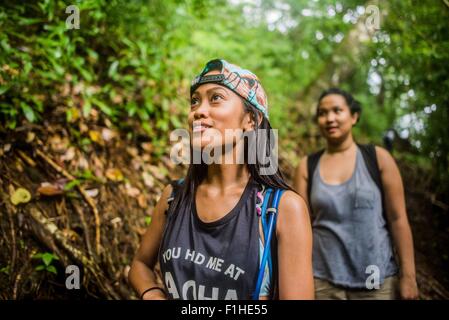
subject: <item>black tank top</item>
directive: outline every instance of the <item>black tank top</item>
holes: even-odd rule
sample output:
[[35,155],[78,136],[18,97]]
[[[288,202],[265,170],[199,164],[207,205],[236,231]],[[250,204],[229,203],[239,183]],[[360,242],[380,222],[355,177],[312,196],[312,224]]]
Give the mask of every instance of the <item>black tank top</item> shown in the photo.
[[197,215],[195,202],[190,213],[183,209],[168,215],[159,253],[159,259],[162,276],[169,298],[173,299],[194,300],[240,300],[251,299],[251,295],[255,288],[259,266],[259,222],[256,210],[256,195],[260,185],[251,178],[237,204],[232,210],[219,220],[209,223],[202,222]]

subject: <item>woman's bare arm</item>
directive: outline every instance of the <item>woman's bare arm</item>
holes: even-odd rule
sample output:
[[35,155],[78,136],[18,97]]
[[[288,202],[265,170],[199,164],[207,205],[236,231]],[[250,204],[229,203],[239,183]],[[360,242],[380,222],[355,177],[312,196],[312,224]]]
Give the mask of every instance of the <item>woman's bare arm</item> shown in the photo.
[[400,173],[395,161],[389,153],[384,148],[376,147],[376,152],[383,185],[388,224],[391,231],[396,249],[398,253],[401,272],[400,275],[400,286],[399,290],[402,299],[414,299],[418,298],[418,291],[416,283],[416,276],[414,256],[413,240],[410,226],[408,220],[406,211],[404,191],[403,185]]
[[[172,185],[167,185],[164,190],[161,197],[155,206],[151,223],[142,239],[140,246],[133,260],[128,277],[130,283],[140,297],[141,295],[146,289],[157,286],[156,277],[154,271],[154,267],[157,262],[157,257],[162,236],[166,220],[165,212],[168,207],[167,200],[172,191]],[[160,290],[151,290],[144,295],[143,299],[166,299],[165,294]]]
[[283,195],[280,202],[277,225],[278,251],[279,271],[279,299],[314,299],[314,288],[312,264],[312,232],[308,209],[304,200],[298,195],[291,191],[286,191]]
[[303,197],[308,205],[309,201],[307,191],[308,178],[307,165],[307,156],[302,159],[300,163],[296,169],[294,179],[293,187],[298,194]]

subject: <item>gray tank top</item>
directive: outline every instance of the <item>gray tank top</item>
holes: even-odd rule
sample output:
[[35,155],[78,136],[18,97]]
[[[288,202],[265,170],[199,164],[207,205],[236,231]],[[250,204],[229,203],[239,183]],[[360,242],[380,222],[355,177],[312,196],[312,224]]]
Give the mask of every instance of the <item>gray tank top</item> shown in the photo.
[[379,280],[381,285],[385,278],[394,275],[399,271],[395,261],[392,243],[382,211],[382,203],[380,191],[372,179],[364,162],[361,151],[357,148],[355,169],[350,179],[340,185],[330,185],[324,182],[320,176],[319,163],[314,171],[310,201],[314,215],[312,224],[313,230],[313,260],[314,276],[328,281],[334,284],[350,288],[366,288],[366,280],[372,274],[373,270],[379,271]]

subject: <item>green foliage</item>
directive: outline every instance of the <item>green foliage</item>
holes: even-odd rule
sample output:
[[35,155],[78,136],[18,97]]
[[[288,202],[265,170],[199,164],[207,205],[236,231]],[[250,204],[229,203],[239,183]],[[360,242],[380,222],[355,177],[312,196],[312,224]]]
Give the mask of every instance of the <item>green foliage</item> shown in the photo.
[[78,185],[81,184],[81,180],[77,179],[75,179],[69,182],[65,185],[64,186],[64,190],[67,191],[71,190]]
[[10,274],[10,266],[8,265],[6,266],[5,266],[1,268],[0,269],[0,273],[2,273],[8,275]]
[[[274,128],[278,128],[282,148],[298,152],[298,144],[308,152],[307,139],[313,138],[317,131],[311,118],[317,96],[310,88],[331,85],[331,81],[322,75],[346,74],[337,84],[355,95],[363,104],[363,116],[355,132],[360,139],[380,143],[384,131],[391,126],[404,132],[404,116],[422,124],[423,129],[406,128],[419,156],[427,159],[444,186],[449,185],[448,155],[449,145],[448,123],[449,119],[449,34],[448,29],[449,9],[443,1],[363,1],[357,0],[337,1],[287,0],[282,1],[144,0],[125,1],[87,0],[72,2],[80,8],[80,29],[66,29],[67,3],[61,0],[43,0],[27,2],[11,2],[0,5],[0,121],[6,128],[13,129],[24,121],[41,123],[57,110],[65,110],[65,123],[72,129],[80,117],[86,121],[92,120],[95,113],[112,122],[132,139],[139,135],[148,136],[153,145],[155,158],[168,154],[168,134],[172,128],[185,127],[189,104],[189,82],[209,59],[220,57],[254,71],[262,81],[269,97],[270,120]],[[376,4],[383,15],[380,28],[369,40],[361,43],[358,58],[341,49],[359,19],[367,19],[361,15],[368,4]],[[71,133],[86,151],[90,142],[73,128]],[[370,80],[375,75],[382,80],[375,91]]]
[[55,266],[51,263],[55,261],[60,259],[55,255],[51,253],[47,252],[43,253],[38,253],[33,256],[33,259],[40,259],[41,263],[34,269],[37,271],[46,271],[50,273],[57,274],[57,270]]
[[[390,123],[410,139],[417,148],[419,155],[425,157],[434,169],[433,174],[442,182],[441,186],[437,186],[435,191],[448,192],[449,180],[449,126],[449,55],[449,6],[442,1],[418,1],[407,0],[388,2],[388,15],[385,19],[378,37],[379,41],[373,45],[372,58],[379,62],[383,58],[384,64],[377,63],[373,69],[382,76],[384,104],[388,110]],[[403,121],[410,118],[412,121]]]

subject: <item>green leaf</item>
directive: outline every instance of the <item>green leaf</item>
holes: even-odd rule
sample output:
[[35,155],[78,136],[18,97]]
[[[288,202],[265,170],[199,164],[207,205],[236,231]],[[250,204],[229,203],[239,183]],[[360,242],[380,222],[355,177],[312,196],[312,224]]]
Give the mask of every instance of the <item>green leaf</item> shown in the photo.
[[8,91],[10,88],[9,86],[0,86],[0,95],[1,95]]
[[87,48],[86,49],[86,50],[90,59],[94,61],[97,61],[99,56],[98,53],[91,49]]
[[5,267],[0,268],[0,273],[3,273],[9,275],[10,273],[10,268],[9,266],[5,266]]
[[52,265],[48,266],[47,266],[46,270],[49,272],[54,273],[56,276],[57,272],[57,269]]
[[34,269],[37,271],[41,271],[45,269],[47,267],[44,265],[39,265]]
[[33,122],[36,120],[36,117],[34,112],[33,109],[24,102],[22,102],[21,101],[20,106],[24,114],[28,121]]
[[67,192],[66,195],[69,199],[70,198],[79,199],[80,197],[80,196],[77,192],[73,192],[73,191],[71,192]]
[[114,79],[117,73],[117,69],[119,64],[119,61],[114,61],[111,65],[108,71],[108,76]]
[[93,142],[88,138],[87,137],[83,138],[80,142],[81,145],[84,146],[89,145]]
[[145,219],[145,224],[148,226],[151,224],[152,218],[151,216],[146,216]]
[[54,257],[54,255],[50,253],[44,253],[42,256],[42,260],[46,266],[49,266],[51,263]]
[[12,121],[8,121],[6,126],[8,127],[6,128],[12,129],[12,130],[16,128],[16,124],[17,124],[16,120],[10,120]]
[[182,127],[182,123],[180,121],[178,117],[170,117],[170,121],[175,128],[180,128]]
[[78,179],[75,179],[71,181],[64,186],[64,190],[67,191],[71,190],[72,189],[76,186],[80,184],[82,182]]
[[88,117],[92,108],[91,102],[87,99],[86,100],[85,98],[84,103],[82,108],[83,114],[84,117]]
[[111,116],[113,115],[113,110],[102,101],[96,99],[92,99],[93,104],[94,104],[99,107],[101,111],[103,111],[106,115]]
[[41,259],[43,254],[42,253],[38,253],[32,256],[34,257],[31,258],[36,259]]
[[91,180],[96,178],[96,177],[91,170],[87,169],[83,171],[81,177],[86,180]]
[[126,103],[125,109],[127,110],[128,116],[132,117],[136,112],[138,107],[137,106],[135,102],[133,101]]
[[42,19],[38,18],[26,18],[22,17],[19,21],[19,25],[30,25],[40,23],[42,22]]

